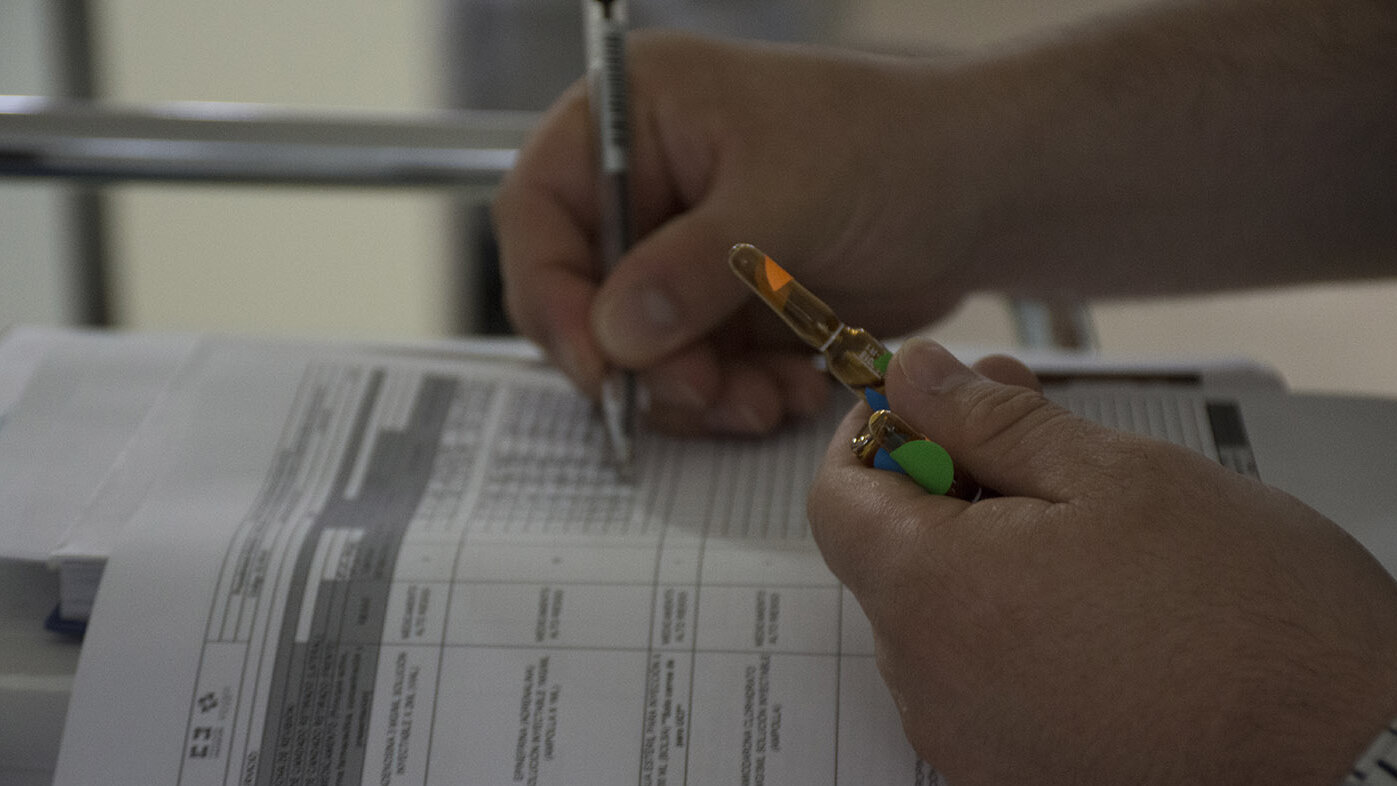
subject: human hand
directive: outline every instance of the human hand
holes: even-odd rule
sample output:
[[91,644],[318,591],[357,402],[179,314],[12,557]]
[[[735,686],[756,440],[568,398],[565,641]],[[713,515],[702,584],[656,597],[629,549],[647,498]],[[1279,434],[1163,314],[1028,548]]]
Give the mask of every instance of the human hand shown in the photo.
[[890,365],[887,390],[894,410],[937,442],[984,484],[1007,495],[974,503],[926,494],[903,477],[863,467],[847,448],[867,410],[852,412],[829,449],[808,503],[814,534],[830,567],[857,597],[874,630],[879,668],[901,712],[905,731],[916,750],[958,786],[1010,783],[1029,775],[1035,783],[1338,783],[1358,755],[1397,712],[1397,585],[1376,561],[1336,525],[1287,495],[1181,447],[1100,427],[1070,414],[1028,388],[991,380],[1024,383],[1027,370],[1003,366],[977,374],[930,341],[905,343]]
[[666,34],[638,34],[628,49],[633,136],[630,180],[638,240],[604,282],[598,252],[598,189],[585,87],[575,84],[548,113],[501,189],[494,209],[508,312],[518,331],[534,340],[586,392],[595,396],[607,366],[636,369],[649,398],[651,424],[671,431],[763,432],[789,414],[817,411],[829,388],[809,362],[811,354],[727,271],[726,251],[734,242],[752,242],[769,252],[852,323],[891,335],[922,325],[952,309],[968,287],[957,264],[957,242],[968,230],[975,203],[967,178],[954,173],[973,168],[968,156],[936,144],[939,133],[976,140],[974,123],[945,121],[957,104],[930,69],[899,61],[785,46],[722,43]]

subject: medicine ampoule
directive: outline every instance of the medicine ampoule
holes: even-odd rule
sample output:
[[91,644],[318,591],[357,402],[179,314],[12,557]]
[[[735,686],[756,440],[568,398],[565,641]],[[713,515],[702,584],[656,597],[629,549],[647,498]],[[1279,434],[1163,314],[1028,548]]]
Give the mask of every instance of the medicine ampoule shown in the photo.
[[891,354],[883,344],[863,329],[850,327],[840,320],[826,304],[803,286],[766,254],[749,244],[737,244],[729,251],[729,265],[791,328],[799,337],[824,355],[829,372],[852,390],[866,395],[874,409],[887,409],[886,399],[883,395],[884,376]]
[[[851,442],[851,449],[865,465],[882,469],[899,469],[928,491],[974,502],[985,494],[977,481],[954,464],[948,453],[938,444],[929,440],[896,414],[888,410],[878,410],[873,413],[859,433]],[[889,459],[896,467],[888,466]]]

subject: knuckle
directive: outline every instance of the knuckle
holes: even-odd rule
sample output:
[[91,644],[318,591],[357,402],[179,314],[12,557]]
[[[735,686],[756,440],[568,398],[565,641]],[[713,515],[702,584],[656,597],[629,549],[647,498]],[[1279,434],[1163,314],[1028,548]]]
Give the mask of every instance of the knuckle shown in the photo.
[[[975,390],[966,412],[966,422],[976,424],[970,439],[993,452],[1019,451],[1024,445],[1033,443],[1032,436],[1064,429],[1080,433],[1081,427],[1074,415],[1050,401],[1038,392],[1015,386],[994,385],[980,387]],[[1039,440],[1043,443],[1050,443],[1054,440]]]

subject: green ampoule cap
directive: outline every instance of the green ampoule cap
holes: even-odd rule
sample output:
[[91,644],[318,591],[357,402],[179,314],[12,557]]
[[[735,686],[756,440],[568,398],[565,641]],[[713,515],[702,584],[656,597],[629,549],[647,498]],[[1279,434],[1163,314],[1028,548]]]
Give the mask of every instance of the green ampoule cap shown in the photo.
[[950,456],[944,448],[932,441],[921,439],[907,442],[889,452],[889,456],[920,486],[929,492],[936,494],[946,494],[951,487],[954,479],[954,465]]

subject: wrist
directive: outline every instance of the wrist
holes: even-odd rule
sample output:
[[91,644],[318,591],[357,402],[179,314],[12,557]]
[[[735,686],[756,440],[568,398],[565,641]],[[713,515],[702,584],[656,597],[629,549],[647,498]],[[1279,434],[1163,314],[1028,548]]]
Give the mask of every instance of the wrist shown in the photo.
[[961,296],[977,291],[1009,289],[1023,260],[985,258],[986,240],[1004,229],[1004,217],[1011,214],[1020,167],[1012,156],[1016,132],[1009,103],[998,99],[992,73],[973,60],[958,57],[889,59],[885,63],[877,117],[880,128],[869,138],[880,140],[874,159],[872,184],[885,199],[873,201],[883,216],[881,243],[897,237],[923,277],[917,296],[925,300],[928,292],[951,292]]
[[1392,719],[1397,702],[1397,654],[1390,641],[1369,640],[1363,643],[1352,640],[1344,648],[1304,652],[1292,648],[1285,658],[1275,657],[1273,662],[1287,661],[1298,669],[1271,669],[1269,687],[1253,686],[1250,719],[1245,723],[1257,732],[1235,740],[1234,760],[1249,762],[1249,772],[1295,783],[1336,784],[1370,753],[1385,751],[1380,733]]

